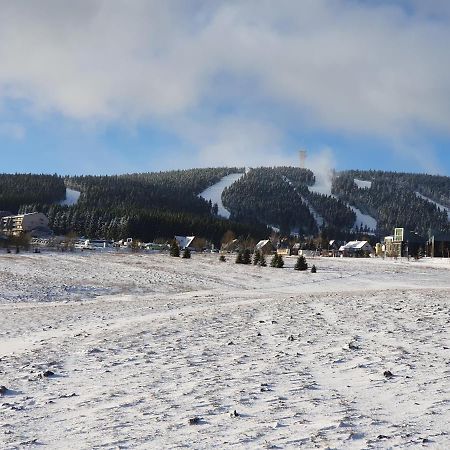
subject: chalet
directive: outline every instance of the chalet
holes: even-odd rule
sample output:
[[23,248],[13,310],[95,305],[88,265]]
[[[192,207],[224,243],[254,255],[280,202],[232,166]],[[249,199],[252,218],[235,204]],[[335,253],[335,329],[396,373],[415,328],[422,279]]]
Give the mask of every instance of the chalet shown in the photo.
[[262,240],[258,242],[255,247],[255,251],[258,251],[265,255],[273,253],[274,249],[274,248],[270,240]]
[[5,216],[1,218],[1,229],[4,233],[12,235],[19,235],[25,233],[29,233],[36,229],[40,228],[44,228],[48,229],[48,219],[43,213],[35,212],[25,214]]
[[373,252],[373,248],[368,241],[351,241],[346,244],[340,247],[339,250],[340,255],[346,257],[366,257],[370,256]]
[[427,251],[427,255],[434,257],[443,257],[450,258],[450,233],[432,233],[428,240],[426,245]]
[[230,241],[222,244],[221,249],[222,251],[227,252],[235,252],[239,251],[241,244],[242,244],[240,240],[238,239],[234,239]]

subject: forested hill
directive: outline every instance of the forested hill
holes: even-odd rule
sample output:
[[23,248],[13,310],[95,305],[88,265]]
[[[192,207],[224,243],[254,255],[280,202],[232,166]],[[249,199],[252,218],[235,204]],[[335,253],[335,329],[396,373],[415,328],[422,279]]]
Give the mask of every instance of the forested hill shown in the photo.
[[[148,241],[158,238],[168,238],[176,234],[197,234],[218,243],[225,232],[230,229],[238,236],[250,236],[256,239],[267,237],[270,232],[269,226],[280,228],[282,235],[295,231],[305,235],[315,235],[320,231],[329,238],[343,233],[367,231],[359,229],[355,208],[375,219],[378,225],[377,234],[391,234],[395,226],[404,227],[426,235],[429,230],[450,232],[448,215],[444,207],[450,207],[450,177],[419,174],[372,171],[346,171],[333,174],[332,191],[327,195],[314,192],[315,176],[312,171],[293,167],[265,167],[248,170],[244,175],[244,168],[213,168],[103,176],[62,177],[57,175],[0,174],[0,210],[19,212],[42,211],[48,215],[51,226],[56,233],[65,234],[71,232],[90,237],[102,237],[114,239],[132,236]],[[242,173],[242,177],[222,192],[223,205],[231,212],[230,221],[218,217],[216,206],[199,197],[199,193],[230,173]],[[66,187],[81,191],[77,205],[63,206],[59,204],[64,197]]]
[[[378,230],[382,233],[391,233],[394,227],[402,227],[419,232],[425,235],[429,230],[442,231],[450,231],[448,212],[442,207],[450,207],[450,177],[408,173],[403,173],[376,171],[352,171],[340,172],[333,178],[332,192],[341,199],[357,207],[362,211],[376,218],[378,222]],[[362,183],[357,184],[355,180],[369,182],[366,188]]]

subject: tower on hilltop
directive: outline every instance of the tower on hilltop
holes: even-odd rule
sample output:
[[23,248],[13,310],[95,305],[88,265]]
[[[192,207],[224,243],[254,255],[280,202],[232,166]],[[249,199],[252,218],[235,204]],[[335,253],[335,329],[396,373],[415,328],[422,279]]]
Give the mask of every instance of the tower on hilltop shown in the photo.
[[305,150],[300,150],[299,152],[300,164],[300,168],[306,168],[306,163],[307,151]]

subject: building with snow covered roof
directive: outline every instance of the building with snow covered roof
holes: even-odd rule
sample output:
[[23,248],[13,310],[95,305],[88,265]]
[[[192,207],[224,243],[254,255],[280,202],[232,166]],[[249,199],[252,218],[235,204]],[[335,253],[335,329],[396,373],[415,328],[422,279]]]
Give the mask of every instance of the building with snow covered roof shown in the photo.
[[255,247],[255,251],[258,251],[264,254],[270,254],[275,250],[270,240],[269,239],[267,240],[262,240],[257,243]]
[[373,249],[371,245],[370,245],[368,241],[351,241],[346,244],[341,246],[339,250],[340,255],[346,257],[366,257],[373,253]]

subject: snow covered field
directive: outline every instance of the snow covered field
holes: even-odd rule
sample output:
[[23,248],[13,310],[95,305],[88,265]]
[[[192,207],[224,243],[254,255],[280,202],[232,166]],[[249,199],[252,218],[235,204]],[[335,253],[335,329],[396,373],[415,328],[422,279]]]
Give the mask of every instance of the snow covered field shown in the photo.
[[450,395],[450,260],[395,261],[391,260],[315,259],[318,274],[292,271],[295,258],[286,258],[286,269],[235,265],[232,258],[221,264],[216,255],[193,255],[192,260],[174,259],[165,254],[90,253],[0,254],[0,384],[8,389],[0,394],[0,448],[209,448],[450,448]]

